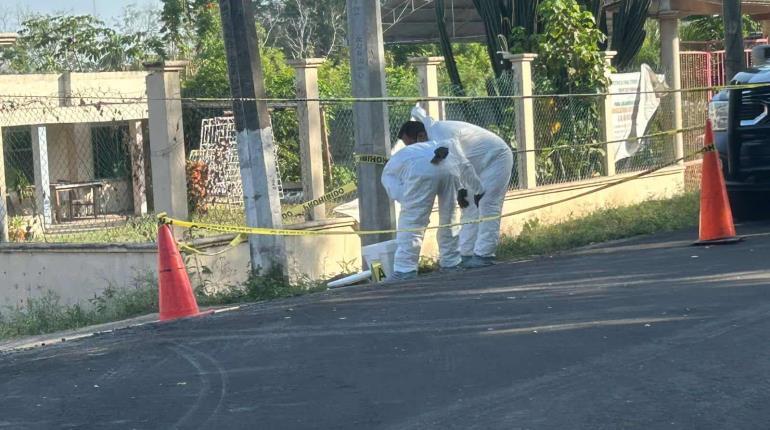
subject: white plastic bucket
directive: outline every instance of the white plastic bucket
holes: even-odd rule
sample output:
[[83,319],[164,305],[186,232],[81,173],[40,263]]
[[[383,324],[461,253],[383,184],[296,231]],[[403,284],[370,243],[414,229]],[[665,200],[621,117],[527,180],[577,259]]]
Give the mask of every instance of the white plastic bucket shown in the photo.
[[397,248],[397,244],[395,240],[391,240],[382,242],[362,247],[362,256],[369,267],[373,262],[378,262],[381,264],[386,277],[390,277],[392,275],[394,268],[394,256]]

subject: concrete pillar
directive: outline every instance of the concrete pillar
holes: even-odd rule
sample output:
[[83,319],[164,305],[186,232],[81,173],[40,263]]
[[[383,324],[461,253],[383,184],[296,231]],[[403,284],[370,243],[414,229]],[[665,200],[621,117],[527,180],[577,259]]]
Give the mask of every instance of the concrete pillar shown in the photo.
[[[617,148],[621,143],[608,143],[615,139],[613,113],[613,98],[611,94],[605,94],[601,99],[601,104],[600,109],[602,121],[602,138],[605,143],[604,148],[605,156],[603,162],[603,170],[605,175],[612,176],[616,174],[616,162],[615,157]],[[611,75],[612,60],[618,52],[612,51],[608,51],[604,53],[605,67],[605,76],[609,79]]]
[[[322,128],[320,112],[320,103],[316,100],[319,98],[317,69],[326,60],[313,58],[289,61],[290,65],[294,67],[296,75],[295,81],[297,98],[307,100],[298,102],[297,109],[299,124],[301,174],[305,201],[309,201],[322,196],[325,190],[323,168]],[[321,204],[309,210],[308,220],[319,220],[325,218],[326,212],[325,205]],[[317,99],[312,101],[306,99]]]
[[8,193],[7,190],[7,185],[5,181],[5,167],[3,143],[2,128],[0,128],[0,242],[8,242],[8,209],[6,205]]
[[[373,98],[386,96],[385,79],[385,65],[380,0],[347,0],[347,9],[353,98]],[[381,183],[381,176],[384,166],[378,164],[360,163],[358,167],[358,189],[361,230],[389,230],[395,228],[394,206]],[[391,151],[391,144],[387,104],[383,102],[370,102],[365,101],[353,103],[354,118],[355,152],[359,154],[376,155],[388,157]],[[392,234],[361,236],[362,246],[385,241],[394,238]]]
[[763,34],[766,37],[770,37],[770,20],[762,20],[761,22]]
[[151,73],[146,78],[148,97],[148,115],[151,161],[152,169],[153,207],[156,212],[166,212],[171,218],[188,219],[186,172],[185,168],[185,155],[182,116],[182,109],[179,73],[187,63],[178,60],[162,63],[144,64]]
[[[683,127],[681,80],[681,65],[679,41],[679,17],[678,12],[672,11],[659,13],[659,17],[661,36],[661,58],[663,67],[666,72],[666,78],[669,88],[675,92],[669,94],[669,108],[662,111],[666,111],[672,112],[673,120],[669,127],[680,131]],[[684,144],[683,133],[679,132],[674,135],[674,157],[677,159],[682,158],[684,153]],[[678,164],[683,165],[683,160]]]
[[144,158],[144,138],[141,120],[133,120],[128,122],[129,142],[129,146],[131,162],[131,170],[133,195],[134,215],[141,216],[147,214],[147,205]]
[[[439,96],[438,85],[438,79],[437,66],[443,63],[444,57],[439,56],[437,57],[422,57],[410,58],[407,60],[417,68],[420,96],[426,98],[436,98]],[[422,101],[421,106],[427,111],[428,115],[437,120],[441,119],[440,116],[440,103],[438,100]]]
[[519,54],[513,55],[505,53],[502,57],[511,62],[514,75],[515,96],[519,97],[515,103],[517,151],[517,162],[519,187],[523,189],[530,189],[537,187],[535,140],[534,115],[533,91],[532,68],[532,62],[537,58],[537,54]]
[[606,13],[607,36],[607,47],[612,49],[612,45],[614,34],[614,12],[608,10]]
[[74,173],[73,177],[75,181],[81,182],[92,181],[95,177],[95,164],[93,146],[93,142],[90,123],[75,123],[73,126],[73,137],[74,151],[70,156],[74,158],[71,163],[74,167]]
[[45,225],[52,224],[52,212],[50,190],[50,184],[48,154],[47,131],[45,125],[34,125],[31,130],[34,170],[34,174],[36,205],[36,213],[42,216]]

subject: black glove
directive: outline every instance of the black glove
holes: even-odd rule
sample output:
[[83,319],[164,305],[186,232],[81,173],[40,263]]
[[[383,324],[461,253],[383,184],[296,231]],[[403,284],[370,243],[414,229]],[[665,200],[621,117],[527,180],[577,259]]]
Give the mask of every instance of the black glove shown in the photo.
[[482,193],[480,194],[474,195],[474,202],[477,208],[479,205],[479,203],[481,199],[482,199],[485,194],[486,193]]
[[466,189],[459,189],[457,193],[457,201],[460,208],[466,208],[470,205],[467,199],[468,193]]
[[434,152],[434,157],[431,161],[432,164],[438,164],[445,159],[446,159],[449,153],[449,149],[445,147],[438,147]]

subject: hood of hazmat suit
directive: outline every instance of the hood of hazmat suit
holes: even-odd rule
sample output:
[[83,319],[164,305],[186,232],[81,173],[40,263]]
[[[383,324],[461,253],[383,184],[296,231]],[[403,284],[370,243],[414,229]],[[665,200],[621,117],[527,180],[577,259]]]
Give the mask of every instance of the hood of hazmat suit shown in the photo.
[[479,174],[483,168],[505,151],[511,151],[509,145],[501,138],[490,131],[476,125],[459,121],[437,121],[430,117],[422,107],[416,105],[411,112],[412,117],[424,124],[428,135],[429,139],[437,141],[452,139],[457,140],[465,156],[471,163]]

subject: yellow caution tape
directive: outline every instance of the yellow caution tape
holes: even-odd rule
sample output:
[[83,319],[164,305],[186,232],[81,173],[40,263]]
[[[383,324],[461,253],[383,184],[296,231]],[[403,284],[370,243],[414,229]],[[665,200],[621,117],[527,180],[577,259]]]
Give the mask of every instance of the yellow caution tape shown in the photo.
[[354,154],[354,162],[359,163],[374,164],[383,165],[387,163],[389,159],[389,157],[381,155],[371,154]]
[[356,231],[322,231],[268,228],[201,223],[179,220],[171,218],[165,213],[158,214],[159,222],[183,228],[194,228],[227,233],[258,235],[287,236],[325,236],[356,235],[360,236],[393,234],[401,232],[417,232],[475,224],[505,218],[553,206],[590,195],[627,182],[644,177],[684,160],[694,155],[705,152],[705,148],[661,165],[584,192],[547,203],[503,214],[499,216],[486,217],[468,221],[441,225],[429,226],[425,228],[397,229]]
[[354,182],[350,182],[335,189],[315,199],[305,202],[305,203],[288,206],[282,209],[282,217],[287,218],[294,217],[303,215],[306,211],[323,203],[340,198],[357,190],[357,186]]
[[230,241],[226,247],[218,251],[211,253],[204,252],[192,246],[192,245],[181,242],[177,242],[179,249],[184,252],[211,257],[220,255],[236,247],[245,241],[246,241],[248,236],[245,234],[238,234]]

